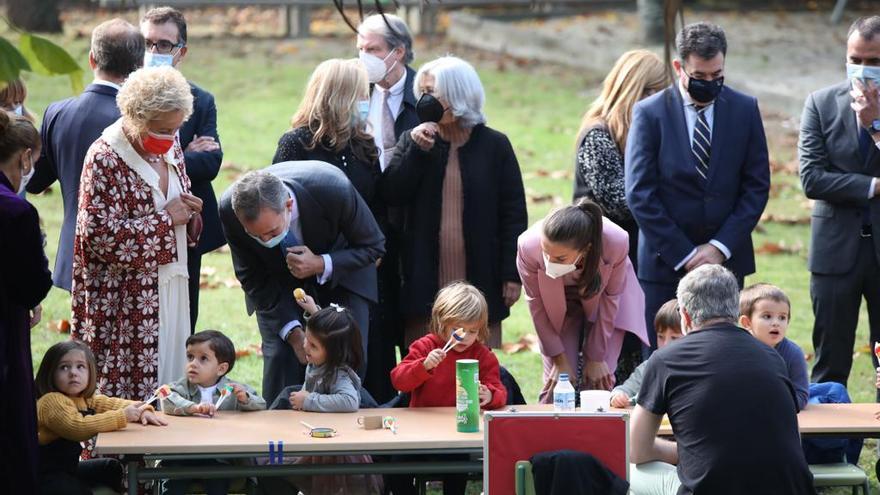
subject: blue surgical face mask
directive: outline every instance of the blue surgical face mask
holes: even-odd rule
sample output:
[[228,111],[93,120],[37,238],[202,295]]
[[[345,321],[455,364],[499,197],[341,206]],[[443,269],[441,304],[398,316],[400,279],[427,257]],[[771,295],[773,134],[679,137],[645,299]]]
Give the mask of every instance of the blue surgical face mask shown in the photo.
[[876,87],[880,88],[880,67],[874,66],[869,66],[850,64],[846,64],[847,78],[850,82],[854,79],[859,79],[863,84],[867,84],[868,80],[872,81]]
[[260,237],[254,236],[249,233],[247,234],[257,242],[264,247],[269,248],[274,248],[278,246],[285,238],[288,234],[290,219],[289,215],[284,223],[285,227],[278,235],[264,242]]
[[13,111],[15,115],[19,116],[23,116],[23,105],[19,104],[20,105],[16,105]]
[[370,100],[359,100],[357,103],[358,114],[361,121],[365,122],[368,118],[370,107]]
[[150,67],[173,66],[174,55],[170,54],[166,54],[154,53],[150,51],[146,51],[144,59],[144,67]]

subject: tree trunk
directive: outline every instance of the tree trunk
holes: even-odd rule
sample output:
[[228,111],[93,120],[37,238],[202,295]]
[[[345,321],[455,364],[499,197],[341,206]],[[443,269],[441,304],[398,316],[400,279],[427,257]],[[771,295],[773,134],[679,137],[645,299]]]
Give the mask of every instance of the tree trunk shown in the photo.
[[642,29],[643,41],[647,44],[663,44],[665,39],[664,24],[664,0],[637,0],[637,6],[641,29]]
[[62,29],[58,6],[59,0],[6,0],[8,18],[15,26],[27,31],[38,32],[59,33]]

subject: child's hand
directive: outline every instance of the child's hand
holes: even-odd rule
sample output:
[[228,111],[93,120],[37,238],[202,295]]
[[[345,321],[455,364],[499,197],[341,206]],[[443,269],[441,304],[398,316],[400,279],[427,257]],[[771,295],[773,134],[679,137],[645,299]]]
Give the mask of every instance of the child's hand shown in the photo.
[[479,385],[478,397],[479,395],[480,405],[481,407],[485,406],[491,402],[493,395],[492,391],[487,387],[481,383]]
[[216,411],[215,405],[211,404],[195,404],[190,406],[187,411],[189,415],[200,414],[209,416],[213,416]]
[[132,423],[140,421],[142,414],[142,410],[140,407],[143,403],[137,403],[126,406],[123,410],[125,415],[126,421]]
[[442,360],[446,358],[446,353],[441,349],[433,349],[429,354],[424,360],[423,364],[426,370],[430,370],[438,366]]
[[150,410],[142,410],[140,421],[144,426],[150,424],[158,426],[166,426],[168,423],[163,419],[158,416],[154,411]]
[[[311,315],[313,315],[319,310],[314,298],[304,293],[305,295],[302,299],[298,299],[294,296],[296,302],[303,310],[307,312]],[[295,296],[297,291],[294,291]]]
[[233,384],[233,392],[237,399],[240,404],[246,404],[248,401],[248,394],[245,388],[239,384]]
[[305,401],[309,394],[310,393],[304,390],[299,391],[290,394],[289,399],[292,408],[296,410],[301,410],[303,407]]
[[631,399],[626,393],[622,392],[615,392],[612,396],[610,402],[610,406],[617,408],[625,408],[629,406]]

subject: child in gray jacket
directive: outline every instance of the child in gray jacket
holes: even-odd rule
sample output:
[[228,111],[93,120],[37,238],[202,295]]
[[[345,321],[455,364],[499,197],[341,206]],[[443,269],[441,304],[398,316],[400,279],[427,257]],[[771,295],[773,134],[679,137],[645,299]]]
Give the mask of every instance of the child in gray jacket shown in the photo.
[[[683,336],[680,323],[680,316],[678,310],[677,299],[672,299],[663,304],[655,315],[654,326],[656,332],[658,348],[662,348]],[[632,406],[636,404],[638,394],[642,384],[647,359],[639,365],[625,382],[613,389],[610,403],[612,407],[622,408]]]

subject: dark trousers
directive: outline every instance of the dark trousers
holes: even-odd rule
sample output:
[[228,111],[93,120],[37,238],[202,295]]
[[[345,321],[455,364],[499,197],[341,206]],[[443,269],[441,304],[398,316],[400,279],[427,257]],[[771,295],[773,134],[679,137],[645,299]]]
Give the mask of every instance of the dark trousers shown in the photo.
[[[657,338],[654,326],[654,320],[657,312],[662,305],[671,299],[676,298],[676,291],[680,278],[670,282],[651,282],[639,279],[639,281],[645,295],[645,306],[646,328],[651,343],[650,350],[646,349],[645,360],[657,347]],[[736,275],[738,286],[742,289],[744,282],[744,277]],[[682,277],[686,274],[682,270]]]
[[[185,495],[194,483],[198,482],[201,486],[199,493],[204,493],[207,495],[226,495],[229,489],[230,479],[176,479],[174,480],[165,480],[162,492],[163,495]],[[205,466],[218,465],[229,465],[225,463],[215,460],[195,460],[191,461],[181,460],[176,461],[163,461],[163,467]]]
[[[384,257],[382,263],[378,268],[378,284],[379,302],[370,308],[370,327],[368,349],[368,363],[364,386],[380,404],[391,400],[397,393],[391,383],[390,372],[396,365],[395,347],[403,345],[403,321],[399,311],[399,294],[401,285],[396,252]],[[401,350],[401,355],[405,354],[406,350]]]
[[[438,480],[442,481],[443,487],[442,491],[443,495],[464,495],[466,490],[467,480],[467,474],[443,474],[439,475],[427,475],[420,478],[423,483],[426,480]],[[391,491],[394,495],[415,495],[421,492],[416,485],[417,478],[411,475],[390,475],[385,477],[386,481],[386,486],[390,487]],[[459,454],[445,454],[447,455],[425,456],[414,456],[410,457],[402,456],[392,456],[391,461],[398,462],[406,460],[418,460],[422,461],[435,460],[469,460],[470,456]]]
[[122,492],[123,466],[117,459],[103,458],[79,461],[75,475],[64,472],[53,472],[40,474],[40,495],[91,495],[93,489],[99,486],[105,486],[117,492]]
[[200,271],[201,263],[201,254],[198,249],[187,248],[187,266],[189,278],[188,283],[191,332],[195,334],[196,328],[196,324],[199,312]]
[[[856,261],[848,273],[835,275],[811,274],[810,289],[814,315],[813,342],[816,354],[816,360],[812,370],[812,382],[834,381],[846,385],[851,370],[856,331],[862,298],[866,299],[869,318],[869,345],[873,351],[873,342],[880,341],[880,267],[878,263],[872,238],[863,238]],[[871,352],[874,367],[879,366],[876,356]]]

